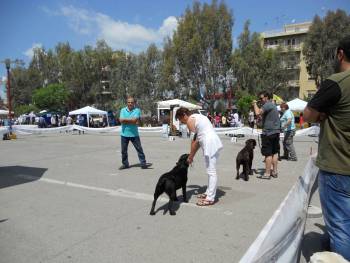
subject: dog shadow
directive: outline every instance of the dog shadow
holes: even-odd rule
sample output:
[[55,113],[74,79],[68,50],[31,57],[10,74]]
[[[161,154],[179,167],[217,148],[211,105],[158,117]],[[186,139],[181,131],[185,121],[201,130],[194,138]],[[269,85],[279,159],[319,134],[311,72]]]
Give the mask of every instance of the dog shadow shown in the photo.
[[[205,193],[207,187],[205,186],[192,185],[188,185],[186,193],[188,202],[190,200],[191,200],[193,195],[195,196],[202,193]],[[221,197],[223,197],[226,193],[226,192],[222,190],[227,188],[219,186],[218,185],[216,192],[216,198],[215,203],[219,201]],[[178,196],[178,201],[175,201],[172,206],[175,212],[178,210],[183,202],[183,198],[182,194]],[[163,215],[165,215],[168,211],[168,202],[166,202],[166,203],[159,207],[158,208],[155,212],[157,215],[158,211],[164,210],[163,211]],[[182,193],[181,189],[178,190],[178,191]]]
[[301,253],[307,262],[309,262],[310,258],[314,253],[324,251],[328,251],[330,250],[329,237],[328,232],[327,234],[325,226],[317,223],[313,224],[321,229],[323,233],[311,232],[308,233],[303,236],[303,239],[301,245]]

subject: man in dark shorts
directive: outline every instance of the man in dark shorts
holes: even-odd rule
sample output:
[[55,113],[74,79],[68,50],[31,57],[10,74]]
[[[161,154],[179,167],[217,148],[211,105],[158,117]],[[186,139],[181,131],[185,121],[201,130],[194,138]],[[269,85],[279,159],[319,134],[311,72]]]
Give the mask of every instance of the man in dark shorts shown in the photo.
[[[278,174],[277,169],[279,147],[279,135],[281,130],[280,125],[280,120],[276,105],[271,101],[272,97],[271,93],[264,91],[259,94],[259,99],[263,107],[259,108],[256,101],[253,101],[254,111],[256,115],[262,116],[262,122],[263,128],[261,137],[262,141],[261,152],[264,157],[265,155],[265,174],[258,176],[258,178],[265,179],[271,179],[271,176],[277,178]],[[273,169],[270,168],[273,167]]]

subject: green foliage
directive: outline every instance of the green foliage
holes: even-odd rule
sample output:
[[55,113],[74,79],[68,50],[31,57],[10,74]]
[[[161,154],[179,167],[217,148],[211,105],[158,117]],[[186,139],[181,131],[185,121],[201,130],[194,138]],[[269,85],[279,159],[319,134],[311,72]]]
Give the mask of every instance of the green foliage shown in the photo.
[[345,36],[350,34],[350,16],[343,10],[332,11],[328,11],[325,17],[321,18],[317,15],[314,17],[312,25],[306,37],[303,50],[309,75],[315,79],[316,85],[319,85],[325,78],[334,73],[334,69],[332,67],[338,42]]
[[38,112],[39,110],[36,106],[32,104],[27,104],[29,105],[20,105],[16,106],[14,112],[15,110],[16,115],[27,114],[31,112]]
[[239,46],[232,55],[231,62],[233,73],[237,79],[236,85],[238,89],[246,91],[251,94],[255,94],[262,90],[267,90],[274,93],[278,90],[285,88],[288,78],[285,68],[282,62],[283,60],[281,49],[275,49],[277,50],[269,49],[267,50],[263,48],[261,44],[262,40],[259,34],[255,32],[251,33],[249,29],[250,22],[249,20],[244,24],[244,29],[238,39]]
[[38,107],[40,109],[46,109],[50,111],[66,111],[65,106],[69,99],[70,93],[65,87],[63,84],[51,84],[46,87],[40,88],[36,90],[35,91],[33,95],[33,101],[34,105]]
[[[188,8],[185,13],[179,21],[177,31],[174,33],[172,43],[168,43],[166,51],[165,63],[168,74],[174,74],[171,76],[162,76],[169,80],[172,76],[176,81],[176,87],[175,92],[181,97],[186,99],[190,96],[198,97],[199,93],[199,87],[205,85],[209,100],[223,85],[226,88],[223,84],[230,66],[230,57],[232,49],[232,37],[233,17],[232,13],[223,2],[219,4],[215,0],[210,4],[206,3],[202,4],[196,1],[193,5],[192,9]],[[171,65],[174,68],[170,69]]]
[[241,97],[238,99],[237,104],[238,111],[247,119],[249,111],[252,107],[252,104],[253,100],[256,100],[256,97],[252,95],[246,94],[245,95],[241,94]]

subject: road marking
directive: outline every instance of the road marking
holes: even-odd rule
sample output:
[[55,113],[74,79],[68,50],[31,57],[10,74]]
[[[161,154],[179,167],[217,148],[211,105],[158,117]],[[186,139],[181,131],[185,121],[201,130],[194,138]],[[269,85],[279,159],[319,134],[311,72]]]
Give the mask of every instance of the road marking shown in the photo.
[[[97,187],[80,184],[64,181],[47,178],[39,178],[34,176],[26,175],[17,175],[17,176],[27,180],[44,182],[46,183],[62,185],[70,187],[96,191],[104,193],[111,196],[121,197],[140,200],[147,201],[153,201],[153,195],[126,190],[121,188],[117,189],[110,189],[101,187]],[[182,202],[181,205],[199,208],[203,209],[207,209],[221,211],[222,209],[213,206],[201,207],[198,206],[194,203],[186,203]],[[165,203],[169,201],[169,199],[164,197],[159,197],[157,202],[161,202]],[[232,214],[227,212],[229,211],[225,211],[224,214],[226,215],[230,215]]]

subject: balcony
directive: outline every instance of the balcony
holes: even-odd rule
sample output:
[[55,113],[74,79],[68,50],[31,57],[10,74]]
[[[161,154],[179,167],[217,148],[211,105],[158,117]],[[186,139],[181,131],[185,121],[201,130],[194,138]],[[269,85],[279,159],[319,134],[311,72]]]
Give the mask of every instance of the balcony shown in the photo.
[[292,51],[301,51],[302,47],[302,45],[301,44],[291,45],[286,46],[288,45],[272,44],[274,45],[265,44],[264,47],[266,49],[278,49],[276,48],[280,47],[283,49],[281,50],[285,52]]

